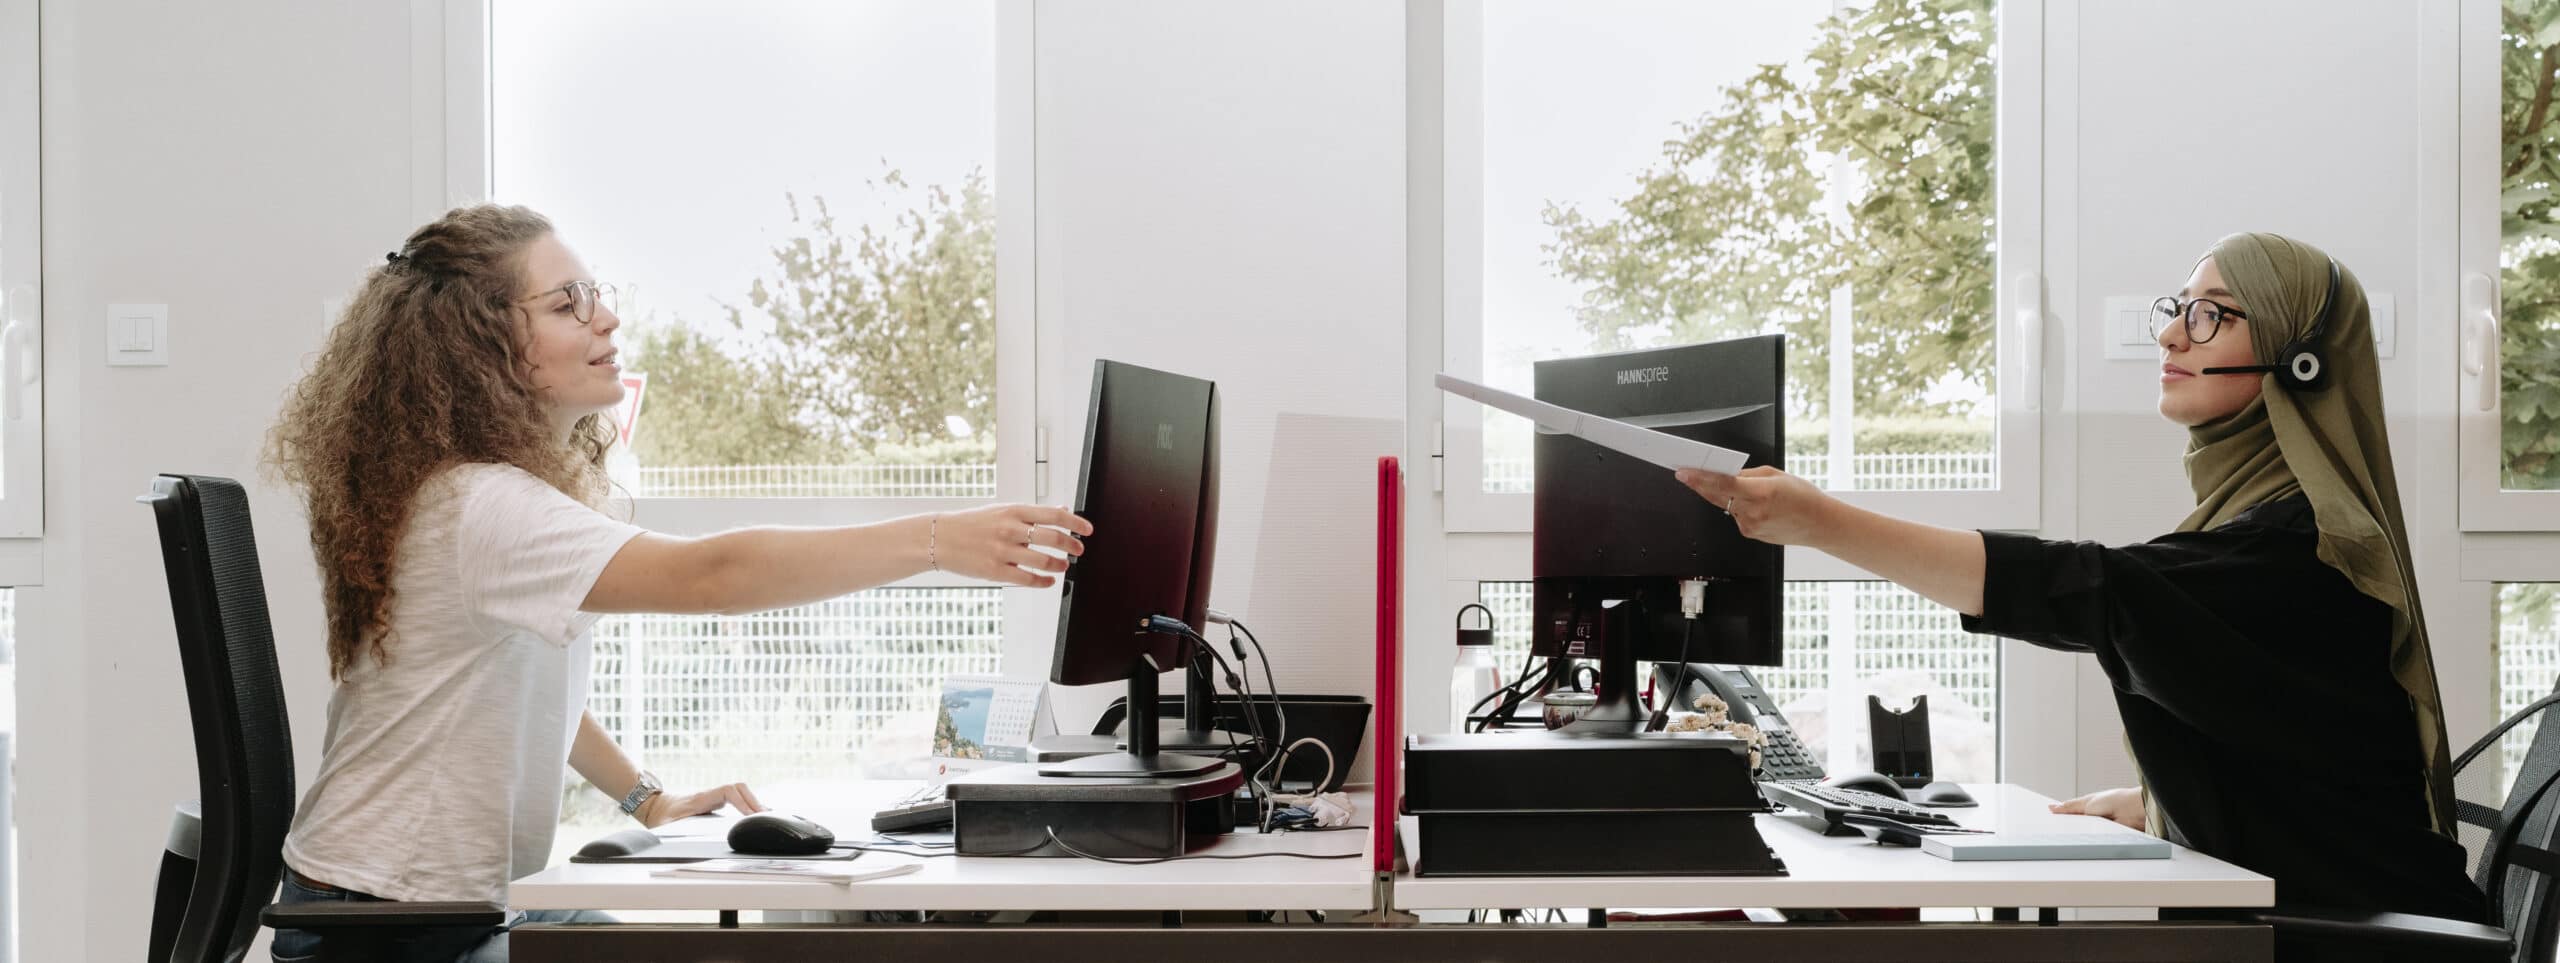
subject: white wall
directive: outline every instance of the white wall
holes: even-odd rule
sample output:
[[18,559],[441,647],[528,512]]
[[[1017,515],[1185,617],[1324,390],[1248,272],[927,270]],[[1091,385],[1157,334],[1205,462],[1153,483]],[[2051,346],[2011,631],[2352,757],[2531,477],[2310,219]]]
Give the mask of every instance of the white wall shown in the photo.
[[[281,396],[323,330],[322,300],[338,296],[408,230],[408,12],[405,4],[306,2],[209,5],[86,0],[41,6],[49,513],[44,587],[27,590],[19,653],[22,960],[135,959],[142,954],[153,875],[173,804],[195,793],[191,740],[153,522],[133,499],[160,470],[220,474],[248,481],[303,771],[316,764],[326,688],[318,586],[295,502],[257,480],[259,447]],[[166,302],[170,308],[170,366],[107,369],[99,323],[109,302]]]
[[[1375,459],[1403,448],[1404,227],[1403,14],[1398,5],[1356,0],[1278,6],[1120,2],[1041,5],[1038,10],[1038,259],[1043,419],[1051,435],[1051,500],[1071,499],[1094,358],[1125,361],[1216,380],[1222,405],[1221,517],[1212,605],[1244,620],[1271,650],[1282,691],[1368,694],[1372,688]],[[1076,729],[1119,687],[1099,686],[1060,694],[1063,724]],[[1047,646],[1008,652],[1010,664],[1046,667]]]
[[[2451,204],[2453,184],[2422,180],[2422,111],[2451,105],[2422,103],[2422,45],[2431,38],[2420,5],[2383,0],[2223,3],[2206,0],[2058,4],[2049,33],[2053,95],[2048,115],[2048,230],[2052,301],[2072,377],[2069,411],[2048,428],[2047,440],[2068,449],[2046,488],[2076,495],[2076,512],[2047,514],[2059,533],[2113,543],[2145,539],[2172,527],[2194,503],[2179,462],[2186,433],[2156,416],[2157,362],[2109,361],[2092,334],[2106,297],[2175,291],[2199,254],[2225,233],[2252,230],[2283,232],[2319,244],[2359,276],[2369,293],[2393,295],[2399,312],[2397,351],[2382,363],[2394,455],[2457,746],[2490,722],[2485,640],[2454,618],[2452,354],[2451,252],[2421,248],[2427,206]],[[2081,660],[2077,788],[2085,790],[2132,783],[2111,694],[2094,661]]]

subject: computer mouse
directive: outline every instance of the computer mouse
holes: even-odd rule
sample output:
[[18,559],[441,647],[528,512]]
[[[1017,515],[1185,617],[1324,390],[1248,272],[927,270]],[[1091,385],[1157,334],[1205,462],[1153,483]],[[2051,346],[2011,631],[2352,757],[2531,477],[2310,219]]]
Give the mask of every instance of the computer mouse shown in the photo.
[[1947,781],[1934,781],[1922,787],[1910,799],[1926,806],[1940,808],[1959,808],[1977,806],[1977,800],[1956,783]]
[[805,818],[768,811],[741,817],[727,833],[727,843],[732,850],[743,854],[765,856],[804,856],[825,854],[837,838],[830,830]]
[[1822,785],[1839,789],[1867,791],[1899,800],[1906,799],[1905,791],[1889,777],[1873,772],[1855,772],[1836,775],[1823,781]]

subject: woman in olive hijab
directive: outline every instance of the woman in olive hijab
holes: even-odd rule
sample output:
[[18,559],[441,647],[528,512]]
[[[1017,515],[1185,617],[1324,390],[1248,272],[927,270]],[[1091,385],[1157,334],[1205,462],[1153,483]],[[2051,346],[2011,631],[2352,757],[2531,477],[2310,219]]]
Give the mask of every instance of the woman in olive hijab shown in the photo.
[[2154,332],[2162,353],[2160,412],[2192,433],[2184,463],[2198,506],[2169,535],[2124,548],[1923,526],[1852,507],[1776,469],[1750,468],[1736,477],[1683,470],[1680,480],[1732,515],[1746,536],[1820,549],[1962,612],[1966,629],[2095,656],[2110,678],[2143,786],[2082,796],[2055,809],[2107,816],[2275,878],[2279,903],[2485,920],[2485,906],[2454,837],[2449,753],[2387,440],[2367,302],[2356,278],[2312,246],[2274,234],[2227,236],[2197,263],[2183,290],[2154,309]]

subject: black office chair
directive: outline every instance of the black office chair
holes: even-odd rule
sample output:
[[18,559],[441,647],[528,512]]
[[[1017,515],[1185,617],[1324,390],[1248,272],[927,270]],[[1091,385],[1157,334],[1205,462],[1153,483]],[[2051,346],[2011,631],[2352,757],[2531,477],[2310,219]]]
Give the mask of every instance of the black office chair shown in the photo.
[[[2252,915],[2274,926],[2281,948],[2315,952],[2326,949],[2360,956],[2488,963],[2553,963],[2556,924],[2560,917],[2560,852],[2555,852],[2555,836],[2560,836],[2560,747],[2560,726],[2547,719],[2536,731],[2503,806],[2497,809],[2468,801],[2456,802],[2458,820],[2487,831],[2487,837],[2474,854],[2474,878],[2488,897],[2498,925],[2491,926],[2398,913],[2347,913],[2285,908]],[[2457,774],[2494,747],[2509,729],[2560,704],[2560,688],[2500,723],[2461,754],[2454,763]]]
[[423,903],[383,902],[269,906],[282,872],[281,845],[297,802],[287,714],[245,493],[237,482],[218,477],[159,475],[141,501],[152,504],[158,523],[195,739],[202,804],[179,804],[159,874],[149,945],[151,963],[233,963],[242,959],[261,925],[324,932],[331,959],[370,960],[391,958],[380,946],[364,946],[364,934],[390,927],[499,925],[504,909],[489,902]]

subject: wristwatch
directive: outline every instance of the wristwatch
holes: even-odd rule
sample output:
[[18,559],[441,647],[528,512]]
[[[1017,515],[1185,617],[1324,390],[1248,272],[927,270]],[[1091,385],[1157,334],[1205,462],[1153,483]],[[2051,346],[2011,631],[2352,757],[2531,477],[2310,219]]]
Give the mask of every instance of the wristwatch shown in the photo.
[[637,809],[650,797],[662,791],[662,785],[656,775],[644,770],[639,773],[638,781],[621,800],[619,806],[621,811],[627,815],[636,815]]

